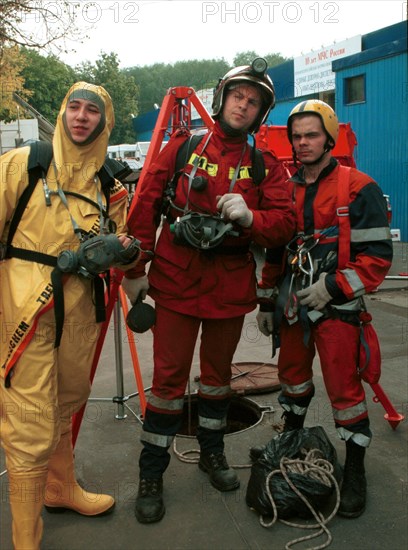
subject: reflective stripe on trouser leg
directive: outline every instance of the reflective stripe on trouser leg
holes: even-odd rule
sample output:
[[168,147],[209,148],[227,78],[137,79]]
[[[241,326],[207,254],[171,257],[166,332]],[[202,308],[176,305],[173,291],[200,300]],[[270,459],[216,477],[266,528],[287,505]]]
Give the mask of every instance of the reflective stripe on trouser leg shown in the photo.
[[281,344],[278,365],[279,380],[281,384],[281,392],[278,400],[284,410],[299,415],[306,415],[307,409],[314,395],[313,373],[312,366],[315,353],[315,348],[312,331],[307,347],[303,341],[303,329],[300,321],[290,325],[283,320],[280,331],[280,340]]
[[285,411],[290,412],[299,416],[305,416],[308,408],[315,392],[313,381],[312,365],[315,353],[313,337],[311,334],[309,341],[309,345],[305,346],[303,340],[303,328],[299,322],[289,326],[285,321],[282,325],[281,348],[278,364],[279,373],[279,377],[281,384],[281,392],[278,398],[279,403]]
[[227,416],[228,410],[231,400],[230,393],[227,397],[216,399],[205,399],[199,392],[198,399],[198,418],[197,437],[200,447],[202,453],[222,453],[224,450],[224,436],[227,426]]
[[305,416],[311,401],[315,393],[314,385],[312,380],[309,380],[296,386],[290,386],[285,384],[281,384],[281,392],[277,399],[284,410],[299,416]]
[[154,370],[152,388],[147,404],[141,439],[143,446],[139,461],[141,478],[155,479],[160,478],[168,466],[170,459],[168,449],[181,426],[185,390],[189,375],[196,341],[200,325],[199,319],[172,311],[156,303],[156,320],[153,338],[154,362]]
[[372,435],[369,426],[369,420],[364,387],[357,371],[357,360],[359,348],[360,331],[359,327],[338,319],[328,319],[316,326],[313,331],[317,349],[319,354],[322,372],[327,392],[331,402],[334,420],[338,434],[341,439],[351,439],[360,446],[367,447],[371,440]]
[[[183,399],[173,400],[164,400],[151,395],[146,408],[141,439],[143,446],[139,461],[140,473],[140,478],[155,479],[160,478],[167,468],[170,461],[170,456],[168,450],[175,436],[180,429],[182,422]],[[153,406],[157,410],[152,410]]]
[[224,436],[227,425],[227,414],[231,399],[231,389],[230,385],[232,360],[241,336],[244,316],[228,319],[205,319],[202,323],[202,329],[200,351],[200,383],[198,393],[198,408],[199,422],[197,430],[197,438],[199,442],[201,451],[205,453],[218,453],[224,451]]

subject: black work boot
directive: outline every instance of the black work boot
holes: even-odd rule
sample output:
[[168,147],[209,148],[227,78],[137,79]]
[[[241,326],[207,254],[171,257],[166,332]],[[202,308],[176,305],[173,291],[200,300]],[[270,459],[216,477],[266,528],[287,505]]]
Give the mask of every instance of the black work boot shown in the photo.
[[151,523],[160,521],[163,517],[165,513],[165,508],[162,496],[163,492],[163,486],[162,479],[145,479],[141,478],[139,484],[139,488],[136,500],[135,513],[137,520],[141,523]]
[[[305,415],[298,415],[290,411],[285,411],[282,415],[283,421],[283,425],[279,426],[280,427],[279,432],[281,433],[303,428],[305,417]],[[254,462],[259,459],[266,447],[266,445],[258,445],[250,448],[249,455],[252,462]]]
[[240,485],[240,482],[235,471],[229,467],[225,456],[221,451],[220,453],[200,454],[200,458],[198,466],[203,471],[209,474],[210,481],[213,487],[220,491],[229,491],[237,489]]
[[344,468],[343,479],[340,495],[340,505],[337,513],[341,516],[349,518],[354,518],[359,516],[364,512],[366,503],[366,493],[367,485],[365,475],[364,461],[365,451],[365,447],[358,445],[351,440],[346,441],[346,459]]

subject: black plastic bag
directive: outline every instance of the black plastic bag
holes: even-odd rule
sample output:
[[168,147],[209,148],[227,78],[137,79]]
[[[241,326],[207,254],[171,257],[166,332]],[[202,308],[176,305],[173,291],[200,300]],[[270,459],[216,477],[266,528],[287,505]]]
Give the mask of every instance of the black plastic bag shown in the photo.
[[[333,466],[333,475],[337,481],[341,478],[341,469],[337,459],[337,453],[323,428],[319,426],[283,432],[269,441],[259,459],[253,464],[246,494],[246,504],[263,516],[274,517],[273,507],[267,491],[268,486],[276,506],[278,518],[285,519],[295,516],[307,518],[313,515],[308,507],[290,486],[281,472],[274,474],[265,485],[271,471],[280,470],[282,458],[304,460],[309,451],[318,450],[321,457]],[[321,509],[328,501],[335,488],[334,484],[328,484],[319,479],[319,476],[313,476],[288,471],[288,478],[302,494],[314,509]]]

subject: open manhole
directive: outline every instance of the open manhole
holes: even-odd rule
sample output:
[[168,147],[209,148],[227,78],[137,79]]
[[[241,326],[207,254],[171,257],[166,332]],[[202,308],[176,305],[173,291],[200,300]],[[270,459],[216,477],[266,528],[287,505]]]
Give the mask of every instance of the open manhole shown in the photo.
[[[226,434],[238,433],[259,424],[266,409],[259,406],[254,402],[246,398],[234,395],[232,398],[227,418],[227,423]],[[198,420],[198,397],[196,393],[185,397],[183,412],[183,421],[182,426],[178,433],[179,435],[188,436],[195,436],[197,432]]]

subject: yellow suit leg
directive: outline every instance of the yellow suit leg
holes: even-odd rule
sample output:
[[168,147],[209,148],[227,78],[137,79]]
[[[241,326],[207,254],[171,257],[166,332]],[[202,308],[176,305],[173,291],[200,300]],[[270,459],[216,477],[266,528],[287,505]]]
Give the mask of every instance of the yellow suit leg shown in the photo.
[[[48,463],[48,475],[45,499],[46,509],[50,512],[60,512],[69,509],[86,516],[97,516],[111,511],[115,503],[114,499],[109,495],[89,493],[78,484],[75,477],[74,456],[72,445],[72,415],[80,410],[87,400],[90,392],[90,372],[96,344],[100,333],[100,326],[94,322],[95,312],[89,290],[80,301],[80,307],[70,307],[69,296],[67,298],[64,333],[57,353],[58,361],[58,394],[60,429],[61,434],[59,442]],[[75,283],[82,284],[81,280]]]
[[47,473],[46,468],[34,470],[30,472],[18,472],[8,471],[9,489],[9,498],[12,515],[12,537],[15,550],[39,550],[43,529],[43,521],[41,517]]
[[86,491],[77,483],[74,470],[74,456],[72,446],[72,436],[71,431],[62,434],[59,443],[49,462],[47,483],[45,497],[45,505],[48,512],[62,512],[69,509],[86,516],[96,516],[108,513],[113,509],[115,502],[112,496],[96,493],[90,493]]

